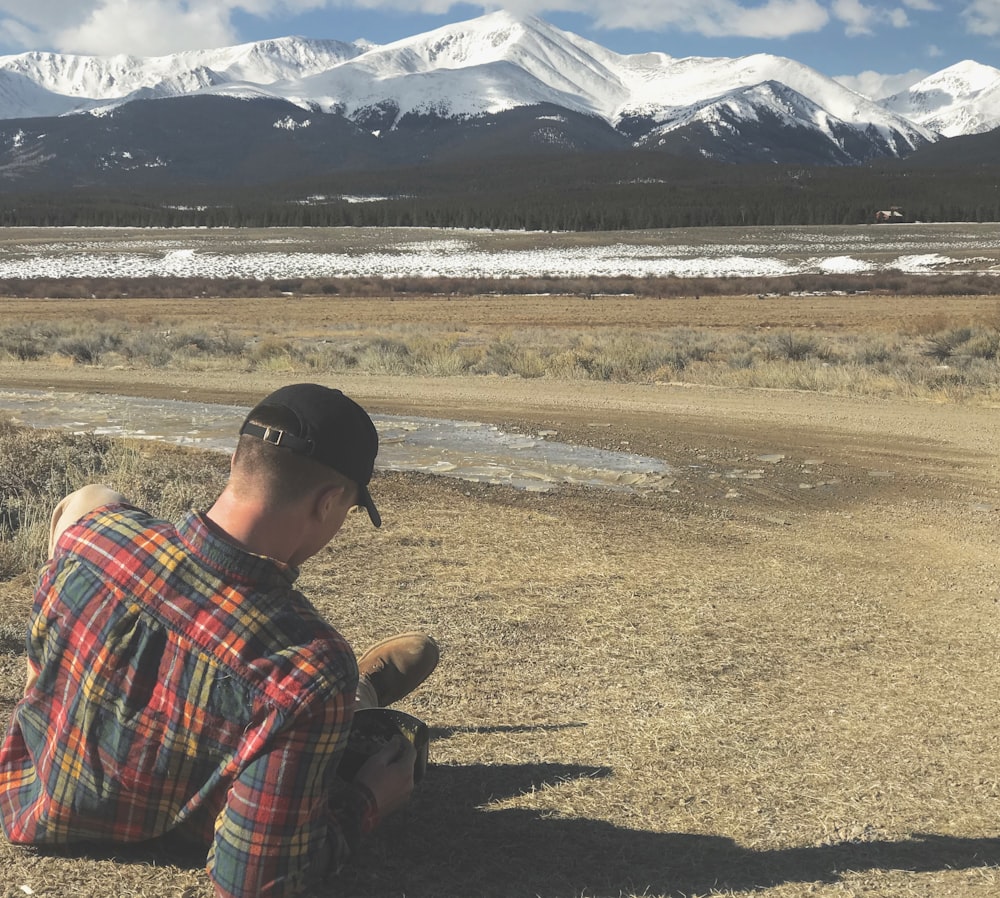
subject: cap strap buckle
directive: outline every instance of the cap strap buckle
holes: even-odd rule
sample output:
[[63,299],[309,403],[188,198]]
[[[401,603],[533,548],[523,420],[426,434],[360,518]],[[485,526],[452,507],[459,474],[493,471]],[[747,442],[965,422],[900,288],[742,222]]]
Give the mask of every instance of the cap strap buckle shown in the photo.
[[264,431],[261,437],[263,441],[271,443],[276,446],[282,446],[282,438],[286,436],[286,432],[285,431],[267,426]]
[[286,448],[298,454],[307,455],[312,455],[314,448],[314,441],[302,438],[279,428],[261,425],[248,421],[241,429],[240,433],[258,437],[264,441],[278,447]]

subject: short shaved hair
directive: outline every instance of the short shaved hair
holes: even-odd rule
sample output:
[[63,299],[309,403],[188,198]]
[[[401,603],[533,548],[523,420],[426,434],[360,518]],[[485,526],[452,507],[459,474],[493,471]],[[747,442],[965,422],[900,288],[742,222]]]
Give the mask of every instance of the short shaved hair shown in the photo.
[[[354,481],[330,467],[249,434],[243,434],[239,438],[233,458],[231,481],[238,493],[260,493],[271,503],[278,505],[292,504],[317,488],[337,486],[350,490],[355,497],[359,491]],[[264,426],[282,429],[295,428],[297,423],[293,416],[284,409],[268,408],[262,410],[251,418],[252,422]]]

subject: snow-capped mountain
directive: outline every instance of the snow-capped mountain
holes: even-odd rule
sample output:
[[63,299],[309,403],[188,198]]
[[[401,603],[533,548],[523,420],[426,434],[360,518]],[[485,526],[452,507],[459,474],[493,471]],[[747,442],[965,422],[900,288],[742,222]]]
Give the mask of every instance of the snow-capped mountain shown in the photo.
[[1000,69],[967,60],[933,74],[913,85],[908,90],[881,101],[884,107],[946,137],[982,133],[1000,127]]
[[[525,152],[534,145],[577,150],[637,147],[731,162],[853,164],[880,157],[905,156],[945,134],[984,129],[1000,117],[1000,71],[969,63],[924,80],[907,93],[878,104],[795,60],[762,54],[739,58],[675,58],[658,52],[623,56],[536,18],[497,12],[385,45],[287,38],[153,58],[71,56],[42,52],[0,57],[0,179],[40,177],[61,163],[77,180],[96,183],[110,171],[136,171],[144,165],[167,170],[207,131],[214,134],[211,153],[244,155],[256,141],[266,148],[276,177],[296,174],[281,171],[283,158],[309,159],[308,172],[322,165],[407,163],[464,152]],[[230,127],[216,127],[219,115],[230,117]],[[74,147],[79,156],[70,166],[67,147]],[[198,167],[210,181],[211,166]]]
[[[285,38],[210,50],[191,51],[160,57],[145,58],[123,55],[100,57],[34,52],[0,58],[0,119],[60,115],[119,105],[137,99],[189,95],[221,89],[237,94],[245,87],[258,87],[263,95],[271,84],[297,80],[330,69],[364,51],[360,46],[340,42]],[[21,89],[6,89],[6,78]]]
[[22,75],[54,96],[46,105],[35,100],[37,113],[23,92],[0,107],[0,117],[24,117],[82,111],[147,98],[209,93],[245,96],[249,93],[289,100],[299,105],[362,119],[373,107],[394,109],[398,115],[472,116],[546,102],[598,116],[615,126],[623,119],[645,118],[660,128],[690,116],[700,106],[713,104],[729,93],[769,81],[783,84],[826,112],[824,118],[894,136],[911,149],[932,135],[802,64],[766,54],[736,59],[693,58],[675,59],[663,54],[620,55],[535,18],[497,12],[383,46],[372,47],[288,38],[211,51],[197,51],[147,59],[123,56],[103,58],[34,53],[0,59],[0,71]]

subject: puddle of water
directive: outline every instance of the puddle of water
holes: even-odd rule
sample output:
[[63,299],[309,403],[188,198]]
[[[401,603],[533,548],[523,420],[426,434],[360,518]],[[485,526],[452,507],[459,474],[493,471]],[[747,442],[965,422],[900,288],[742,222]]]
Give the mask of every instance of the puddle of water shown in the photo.
[[[669,489],[674,483],[672,468],[658,459],[567,444],[536,436],[508,433],[488,424],[428,418],[372,415],[380,436],[379,469],[399,471],[416,471],[473,481],[509,485],[526,490],[547,491],[563,483],[633,492],[654,492]],[[248,410],[244,407],[175,400],[146,399],[108,394],[0,389],[0,411],[16,422],[35,427],[154,440],[228,453],[234,449],[237,430]]]

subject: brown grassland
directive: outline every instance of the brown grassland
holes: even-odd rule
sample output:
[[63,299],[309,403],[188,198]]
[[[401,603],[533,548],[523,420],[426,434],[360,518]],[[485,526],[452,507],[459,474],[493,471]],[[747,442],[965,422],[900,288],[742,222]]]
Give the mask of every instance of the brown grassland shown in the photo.
[[[357,647],[395,630],[426,629],[438,637],[444,658],[433,679],[401,705],[431,726],[431,767],[409,806],[383,826],[321,895],[427,898],[682,896],[997,896],[1000,892],[1000,407],[995,386],[965,393],[781,389],[685,382],[682,374],[633,383],[581,378],[399,374],[383,371],[316,372],[287,357],[279,364],[194,360],[153,367],[127,363],[86,365],[56,356],[0,363],[0,384],[251,402],[276,385],[309,377],[340,386],[372,410],[491,421],[522,432],[557,431],[556,439],[656,455],[678,471],[672,490],[652,496],[571,488],[536,494],[427,476],[379,472],[372,485],[386,524],[377,532],[358,518],[302,571],[301,588]],[[556,340],[571,332],[623,329],[654,334],[672,327],[740,333],[834,334],[846,342],[1000,325],[1000,297],[725,297],[648,302],[625,298],[503,297],[364,299],[0,301],[3,326],[102,321],[167,329],[194,325],[287,342],[349,332],[358,337],[437,327],[472,338]],[[225,458],[0,426],[0,501],[21,511],[20,528],[4,523],[9,561],[0,576],[0,703],[6,720],[22,686],[24,632],[45,505],[86,478],[103,478],[163,515],[211,501],[225,474]],[[210,898],[201,863],[154,847],[77,857],[47,856],[0,843],[0,896]]]

